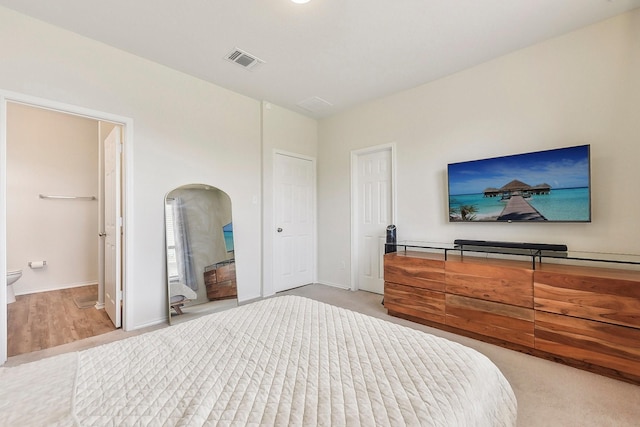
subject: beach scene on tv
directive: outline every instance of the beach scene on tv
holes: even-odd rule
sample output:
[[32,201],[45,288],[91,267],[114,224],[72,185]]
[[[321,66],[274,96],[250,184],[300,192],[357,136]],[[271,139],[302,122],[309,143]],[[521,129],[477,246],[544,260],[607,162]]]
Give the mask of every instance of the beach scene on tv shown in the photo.
[[448,165],[449,205],[449,220],[453,222],[472,221],[535,221],[586,222],[590,221],[590,182],[589,145],[580,146],[451,164]]

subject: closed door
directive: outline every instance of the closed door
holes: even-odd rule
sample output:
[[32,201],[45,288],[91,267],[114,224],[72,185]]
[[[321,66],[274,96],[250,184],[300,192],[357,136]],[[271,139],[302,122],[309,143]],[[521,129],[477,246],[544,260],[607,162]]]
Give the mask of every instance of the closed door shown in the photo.
[[105,176],[105,199],[104,203],[105,211],[105,252],[104,263],[105,277],[104,281],[105,291],[105,310],[116,327],[121,327],[121,264],[120,260],[121,254],[121,227],[122,229],[120,182],[120,162],[121,148],[120,127],[115,127],[105,140],[104,148]]
[[356,256],[355,288],[380,294],[384,293],[383,258],[386,235],[386,227],[392,223],[392,166],[391,149],[383,149],[370,152],[365,152],[357,155],[355,165],[356,170],[354,186],[357,194],[354,209],[356,231],[355,232],[357,245],[355,250]]
[[285,290],[312,283],[314,278],[315,238],[315,165],[313,160],[277,153],[274,157],[274,217],[275,221],[274,240],[274,288],[276,292]]

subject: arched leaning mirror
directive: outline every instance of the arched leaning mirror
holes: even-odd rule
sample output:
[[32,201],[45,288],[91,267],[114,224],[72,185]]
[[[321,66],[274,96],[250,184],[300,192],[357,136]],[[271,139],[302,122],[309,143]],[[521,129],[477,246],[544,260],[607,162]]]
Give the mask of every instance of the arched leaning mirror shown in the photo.
[[237,305],[237,292],[235,268],[232,214],[230,197],[224,192],[214,187],[200,184],[192,184],[177,188],[168,193],[165,198],[165,231],[168,293],[169,323],[174,324],[207,313]]

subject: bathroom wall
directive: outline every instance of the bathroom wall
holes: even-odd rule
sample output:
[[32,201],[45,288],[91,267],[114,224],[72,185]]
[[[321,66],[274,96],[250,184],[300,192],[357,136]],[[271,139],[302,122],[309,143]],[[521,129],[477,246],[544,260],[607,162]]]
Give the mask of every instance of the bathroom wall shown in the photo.
[[[98,196],[98,122],[91,119],[13,103],[9,103],[7,113],[7,270],[23,269],[23,276],[13,287],[17,295],[98,283],[98,201],[40,199],[39,195],[59,195]],[[43,269],[29,269],[28,261],[46,260],[47,264]]]

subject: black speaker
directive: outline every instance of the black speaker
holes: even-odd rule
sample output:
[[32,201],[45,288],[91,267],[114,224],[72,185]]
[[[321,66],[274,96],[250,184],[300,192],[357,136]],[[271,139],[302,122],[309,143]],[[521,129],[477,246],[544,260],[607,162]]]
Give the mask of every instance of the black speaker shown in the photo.
[[396,236],[396,226],[392,224],[386,227],[386,235],[385,254],[388,253],[396,252],[397,250],[396,245],[397,241]]
[[488,241],[478,240],[473,240],[457,239],[453,241],[455,245],[464,247],[464,246],[487,247],[501,248],[522,249],[533,250],[566,252],[568,249],[566,245],[560,244],[525,243],[513,242]]

